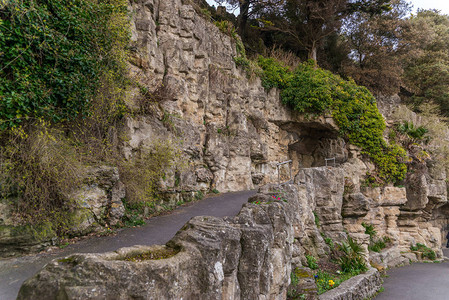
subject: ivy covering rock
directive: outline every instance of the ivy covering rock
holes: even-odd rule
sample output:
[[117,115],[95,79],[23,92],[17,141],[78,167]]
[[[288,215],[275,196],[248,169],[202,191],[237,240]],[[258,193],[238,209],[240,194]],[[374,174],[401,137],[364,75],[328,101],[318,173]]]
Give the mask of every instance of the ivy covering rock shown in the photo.
[[388,144],[382,136],[385,129],[385,122],[377,107],[375,98],[367,88],[358,85],[352,80],[345,80],[329,71],[320,68],[312,61],[301,64],[292,73],[288,68],[272,58],[259,57],[258,62],[263,71],[261,78],[263,86],[267,89],[275,87],[281,89],[281,96],[282,102],[296,111],[311,115],[331,113],[340,130],[340,134],[352,144],[362,148],[364,154],[370,157],[377,167],[378,177],[385,182],[398,182],[404,179],[408,168],[403,161],[406,159],[406,151],[397,144]]

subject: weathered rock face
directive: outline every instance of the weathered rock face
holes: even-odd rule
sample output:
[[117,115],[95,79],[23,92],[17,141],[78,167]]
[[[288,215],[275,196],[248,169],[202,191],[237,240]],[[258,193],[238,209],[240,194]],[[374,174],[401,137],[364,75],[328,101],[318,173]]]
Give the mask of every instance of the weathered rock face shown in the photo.
[[[78,236],[102,229],[106,226],[116,225],[124,215],[125,210],[121,201],[125,196],[125,190],[123,184],[119,179],[118,169],[113,167],[104,166],[100,167],[93,167],[88,170],[85,182],[80,188],[67,197],[73,201],[73,206],[71,210],[66,213],[67,236]],[[57,237],[56,230],[50,222],[42,224],[32,225],[26,225],[18,224],[13,217],[10,211],[10,206],[0,202],[0,257],[16,256],[21,254],[39,251],[57,243]]]
[[[125,157],[131,157],[133,152],[152,143],[156,139],[181,139],[183,151],[190,164],[187,170],[183,172],[178,186],[165,185],[168,192],[216,189],[221,192],[252,189],[256,186],[277,181],[278,175],[276,163],[292,159],[293,174],[301,167],[322,166],[326,157],[335,157],[341,162],[346,160],[348,155],[343,140],[338,138],[337,129],[331,118],[325,117],[315,120],[308,120],[294,114],[280,103],[278,92],[274,89],[267,93],[261,85],[259,79],[248,80],[246,73],[235,67],[233,57],[237,55],[234,40],[221,32],[211,21],[197,13],[191,5],[179,0],[151,1],[133,1],[130,7],[134,16],[132,21],[134,58],[131,71],[142,84],[153,90],[162,85],[169,91],[170,97],[156,105],[153,113],[129,120],[124,130],[129,139],[122,145]],[[281,180],[289,179],[289,164],[279,168]],[[135,103],[129,103],[131,107],[141,100],[136,92]]]
[[236,217],[225,219],[210,217],[195,217],[186,224],[167,245],[172,249],[180,249],[179,253],[170,258],[159,260],[148,260],[140,262],[123,260],[127,257],[150,251],[164,251],[166,247],[156,246],[148,247],[140,246],[124,248],[112,253],[100,254],[79,254],[51,262],[38,275],[31,279],[22,287],[18,299],[35,299],[44,294],[47,299],[223,299],[285,299],[291,271],[291,263],[293,254],[294,226],[299,226],[294,219],[295,211],[301,210],[298,189],[292,185],[284,188],[284,197],[287,201],[268,202],[271,194],[258,194],[252,199],[265,199],[265,204],[247,203]]
[[[217,189],[221,192],[250,189],[264,184],[288,180],[291,171],[298,186],[301,209],[295,217],[293,231],[302,243],[293,243],[293,261],[298,265],[305,251],[322,257],[327,250],[321,233],[337,241],[346,236],[345,230],[368,251],[369,238],[362,223],[373,225],[379,237],[388,237],[392,242],[392,254],[387,256],[386,264],[396,264],[401,251],[407,251],[412,244],[423,243],[440,253],[441,229],[448,223],[445,214],[447,199],[445,176],[434,167],[425,165],[420,171],[410,173],[403,187],[375,188],[363,185],[364,176],[375,167],[361,156],[360,150],[338,137],[338,129],[332,118],[325,116],[309,120],[287,109],[280,103],[278,90],[273,89],[268,92],[263,89],[258,79],[247,79],[246,74],[235,66],[232,58],[237,55],[234,42],[229,36],[223,34],[187,2],[179,0],[132,1],[130,5],[134,17],[132,21],[134,58],[130,70],[143,85],[154,91],[162,84],[169,91],[167,99],[158,103],[152,113],[128,120],[125,132],[129,138],[123,145],[124,156],[130,157],[142,147],[148,146],[157,138],[181,139],[183,151],[190,164],[180,177],[180,183],[176,187],[168,183],[164,187],[169,195],[178,195],[182,191]],[[379,97],[379,109],[387,119],[400,101],[399,97]],[[323,168],[326,158],[333,158],[336,162],[336,168]],[[277,163],[290,159],[292,163],[277,168]],[[133,101],[130,106],[135,106],[139,99],[137,90]],[[315,214],[320,223],[319,229],[315,225]]]
[[[360,150],[338,137],[338,129],[331,117],[323,116],[310,120],[294,113],[281,104],[277,90],[265,91],[258,78],[249,80],[246,74],[235,66],[233,59],[237,54],[234,41],[196,11],[186,0],[132,0],[129,6],[132,13],[132,56],[130,71],[143,87],[160,94],[161,101],[151,104],[136,90],[132,91],[128,106],[141,112],[126,120],[122,150],[126,160],[159,140],[178,141],[188,165],[178,176],[179,182],[175,185],[174,174],[162,183],[165,194],[173,203],[199,190],[217,189],[221,192],[253,189],[262,185],[261,192],[251,200],[269,201],[274,186],[264,184],[288,180],[292,172],[294,185],[285,186],[282,196],[289,200],[265,205],[247,204],[236,218],[224,219],[202,217],[191,220],[168,245],[182,250],[173,257],[161,261],[127,262],[121,258],[132,253],[149,251],[154,248],[139,247],[102,255],[78,255],[68,260],[54,262],[23,287],[21,297],[30,298],[43,293],[64,299],[115,298],[173,299],[183,298],[236,299],[279,299],[285,296],[292,265],[297,266],[305,265],[305,253],[323,257],[329,250],[323,237],[339,241],[348,234],[364,246],[367,259],[389,267],[414,259],[411,253],[405,253],[412,244],[423,243],[435,250],[439,256],[442,239],[441,230],[449,221],[445,175],[430,163],[416,166],[416,172],[409,174],[404,187],[364,187],[364,176],[375,167],[361,156]],[[115,169],[101,168],[93,171],[93,179],[73,196],[82,208],[73,215],[73,235],[88,232],[104,224],[116,224],[124,213],[120,200],[125,194]],[[369,237],[361,223],[373,225],[379,237],[388,237],[392,242],[392,246],[381,254],[368,253]],[[9,230],[1,230],[0,245],[12,245],[8,212],[0,206],[0,225]],[[397,100],[392,98],[380,106],[385,116],[389,116]],[[13,243],[28,247],[29,231],[24,230]],[[325,167],[325,158],[335,158],[336,166]],[[276,164],[291,159],[293,163],[280,166]],[[43,239],[48,243],[54,235],[50,234]]]
[[[129,138],[123,145],[123,153],[128,157],[157,138],[181,139],[183,151],[190,164],[180,177],[180,184],[176,187],[168,183],[164,187],[171,196],[184,191],[216,189],[221,192],[250,189],[264,184],[289,180],[291,170],[297,184],[302,183],[303,205],[301,227],[306,233],[303,245],[309,245],[311,253],[322,255],[326,246],[313,221],[315,213],[320,221],[320,230],[328,237],[338,240],[345,236],[343,228],[367,249],[369,240],[361,223],[372,224],[380,236],[389,237],[398,249],[407,250],[411,244],[421,242],[437,250],[441,241],[441,234],[435,234],[445,225],[443,213],[439,213],[438,222],[435,212],[447,202],[445,175],[426,165],[422,171],[410,173],[404,188],[374,188],[362,186],[366,172],[373,171],[374,166],[362,158],[360,150],[338,137],[338,129],[331,117],[323,116],[309,121],[281,105],[278,92],[274,89],[267,93],[261,85],[259,79],[247,79],[246,74],[235,66],[232,58],[237,55],[233,39],[219,31],[217,27],[193,8],[189,3],[179,0],[151,1],[133,1],[129,8],[134,12],[132,22],[134,55],[131,71],[142,84],[152,90],[163,84],[170,92],[166,100],[159,103],[152,113],[128,120],[125,132]],[[400,101],[399,97],[379,97],[379,109],[387,119]],[[325,166],[325,158],[335,157],[337,169],[315,168]],[[290,159],[292,163],[277,168],[277,163]],[[137,90],[133,105],[139,99]],[[171,122],[164,121],[168,115]]]

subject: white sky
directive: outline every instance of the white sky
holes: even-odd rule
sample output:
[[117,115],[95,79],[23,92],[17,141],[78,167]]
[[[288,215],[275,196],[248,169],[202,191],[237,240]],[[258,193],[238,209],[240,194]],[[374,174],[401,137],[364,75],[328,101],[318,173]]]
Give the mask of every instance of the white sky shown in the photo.
[[[413,12],[415,13],[416,12],[418,8],[429,9],[436,9],[440,10],[443,14],[449,14],[449,0],[407,0],[407,1],[412,3],[413,7]],[[206,0],[210,5],[214,5],[217,6],[214,1],[215,0]],[[236,14],[238,14],[238,10],[237,8]]]
[[418,8],[431,9],[437,9],[441,11],[441,13],[445,14],[449,14],[449,0],[407,0],[413,4],[413,10],[415,13]]

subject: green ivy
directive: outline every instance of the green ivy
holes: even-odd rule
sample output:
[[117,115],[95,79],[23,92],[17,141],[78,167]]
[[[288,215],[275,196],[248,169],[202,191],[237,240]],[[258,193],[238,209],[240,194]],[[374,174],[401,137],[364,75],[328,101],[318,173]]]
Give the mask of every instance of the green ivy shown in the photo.
[[361,148],[363,152],[371,158],[377,167],[378,177],[387,182],[395,182],[403,180],[407,171],[406,166],[402,161],[406,158],[406,151],[399,146],[387,144],[382,136],[385,129],[385,123],[377,108],[375,97],[365,87],[357,85],[353,80],[344,80],[340,77],[318,67],[312,62],[307,62],[300,65],[292,72],[273,59],[258,58],[258,62],[263,71],[262,80],[263,86],[268,89],[275,87],[280,88],[282,102],[298,112],[317,115],[330,112],[339,128],[341,136],[345,138],[352,144]]
[[259,56],[257,62],[259,66],[263,71],[261,75],[261,82],[263,87],[268,90],[274,87],[281,88],[285,88],[288,78],[290,74],[288,67],[284,66],[279,62],[272,58],[266,58],[262,56]]
[[[127,21],[127,0],[8,0],[0,9],[0,130],[17,126],[27,119],[44,119],[56,122],[64,121],[89,112],[89,106],[95,94],[101,78],[105,73],[117,77],[123,76],[125,66],[120,58],[129,40],[129,31],[119,19]],[[122,49],[116,49],[118,44]]]

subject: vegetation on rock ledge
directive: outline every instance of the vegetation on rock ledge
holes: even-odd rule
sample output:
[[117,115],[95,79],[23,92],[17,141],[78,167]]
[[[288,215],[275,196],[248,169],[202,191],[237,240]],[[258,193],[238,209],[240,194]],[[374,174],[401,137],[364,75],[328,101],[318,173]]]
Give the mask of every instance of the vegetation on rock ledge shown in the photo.
[[340,129],[340,134],[353,144],[362,148],[363,153],[369,156],[378,168],[378,177],[387,182],[396,182],[404,179],[407,169],[403,161],[406,157],[406,151],[398,145],[387,143],[382,136],[385,129],[385,123],[377,108],[376,100],[367,88],[358,85],[352,80],[344,80],[340,77],[316,66],[314,62],[307,62],[300,65],[291,73],[288,68],[272,58],[258,58],[259,66],[263,69],[262,80],[263,86],[268,89],[275,87],[281,89],[281,97],[284,104],[301,113],[315,115],[331,113]]

